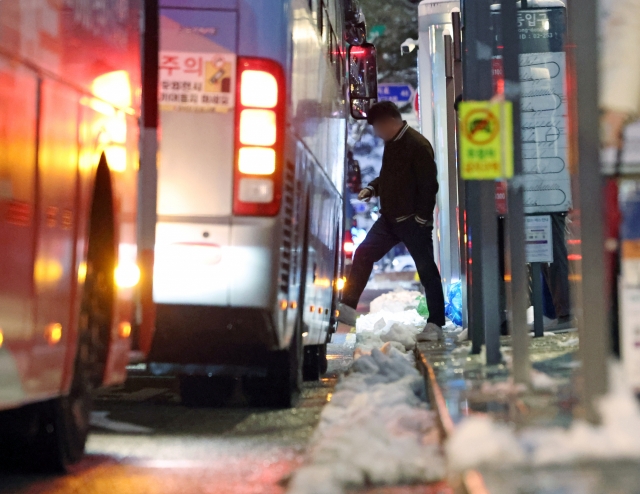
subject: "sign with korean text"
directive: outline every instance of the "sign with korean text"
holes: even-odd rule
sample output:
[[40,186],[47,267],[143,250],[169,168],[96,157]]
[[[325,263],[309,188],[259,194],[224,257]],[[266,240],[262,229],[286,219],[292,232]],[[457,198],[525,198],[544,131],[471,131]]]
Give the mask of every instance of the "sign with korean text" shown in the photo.
[[509,178],[513,176],[513,139],[512,106],[510,102],[469,101],[460,103],[459,108],[460,169],[462,178],[469,180],[493,180],[503,178]]
[[378,83],[378,101],[391,101],[397,104],[410,103],[414,93],[414,89],[410,84],[394,83]]
[[225,53],[200,53],[169,51],[161,51],[159,62],[159,104],[161,110],[170,111],[220,111],[225,112],[234,107],[236,62],[235,54]]
[[531,263],[535,262],[548,263],[553,262],[553,249],[552,238],[551,219],[549,215],[535,215],[531,216],[525,216],[525,244],[526,262]]

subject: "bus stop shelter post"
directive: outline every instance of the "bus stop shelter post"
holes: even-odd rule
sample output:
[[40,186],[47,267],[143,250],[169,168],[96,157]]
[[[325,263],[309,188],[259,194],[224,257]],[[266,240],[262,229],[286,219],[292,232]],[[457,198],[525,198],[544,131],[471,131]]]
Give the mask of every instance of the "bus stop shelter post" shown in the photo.
[[523,172],[521,134],[519,54],[520,54],[517,21],[518,9],[516,1],[502,1],[500,17],[502,37],[502,57],[505,99],[511,101],[513,106],[513,132],[514,176],[508,183],[507,248],[507,272],[511,274],[510,288],[507,295],[513,356],[513,372],[514,382],[528,384],[530,380],[529,342],[526,314],[528,303],[528,285],[525,248],[525,233],[523,191],[521,179]]
[[[465,191],[464,182],[458,172],[457,177],[458,217],[459,247],[460,259],[460,273],[462,304],[462,328],[469,328],[468,307],[467,282],[467,257],[465,209]],[[453,70],[455,101],[462,97],[462,85],[463,81],[462,70],[461,24],[460,11],[452,12],[453,44]],[[459,145],[456,132],[456,149],[459,149]]]
[[140,149],[140,166],[138,176],[138,202],[137,223],[138,233],[137,238],[138,260],[141,271],[141,277],[139,290],[139,331],[138,342],[141,350],[145,353],[149,352],[155,324],[155,310],[153,302],[153,271],[156,221],[157,187],[158,114],[158,93],[159,11],[159,0],[145,0],[143,10],[142,52],[142,99]]
[[446,89],[447,127],[447,146],[449,206],[448,210],[449,218],[449,227],[451,266],[451,273],[452,277],[449,281],[449,288],[455,279],[460,279],[461,275],[460,256],[460,244],[459,239],[460,235],[458,217],[458,184],[456,138],[456,114],[454,106],[455,102],[455,87],[453,67],[453,47],[452,36],[445,31],[444,40]]
[[581,269],[582,281],[577,298],[580,309],[577,314],[578,318],[580,345],[579,352],[582,363],[583,390],[581,394],[582,404],[588,420],[594,423],[599,421],[599,415],[595,407],[595,400],[607,392],[607,361],[610,354],[610,331],[607,319],[608,309],[606,299],[603,295],[605,291],[604,237],[603,222],[603,186],[599,158],[598,61],[598,9],[596,0],[582,0],[578,2],[571,2],[568,7],[569,27],[571,43],[575,48],[578,121],[577,152],[579,198],[581,222],[581,238],[582,256]]
[[[466,182],[465,187],[468,192],[466,204],[471,260],[469,268],[471,280],[470,306],[471,314],[470,329],[472,336],[472,351],[479,352],[479,341],[484,334],[487,364],[492,366],[501,362],[500,341],[499,289],[498,280],[499,271],[497,248],[498,244],[495,199],[495,182],[483,180]],[[474,82],[463,86],[464,100],[490,100],[493,94],[491,69],[493,34],[490,28],[491,24],[490,12],[491,0],[479,0],[463,2],[464,40],[464,80]]]

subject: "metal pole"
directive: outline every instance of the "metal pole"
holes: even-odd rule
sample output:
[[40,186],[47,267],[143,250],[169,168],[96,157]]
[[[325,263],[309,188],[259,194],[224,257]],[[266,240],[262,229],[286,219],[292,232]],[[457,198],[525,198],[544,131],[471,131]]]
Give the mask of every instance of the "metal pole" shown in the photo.
[[138,175],[138,236],[137,240],[138,260],[141,270],[140,292],[139,347],[146,354],[150,349],[155,323],[155,308],[153,302],[153,271],[156,221],[157,187],[157,166],[156,159],[158,148],[158,98],[157,93],[158,79],[159,25],[159,0],[145,0],[143,13],[142,52],[142,99],[140,149],[140,167]]
[[[460,178],[459,173],[456,174],[458,205],[458,221],[459,243],[460,265],[460,274],[462,301],[462,324],[463,328],[469,328],[468,317],[467,271],[467,257],[465,207],[465,192],[464,181]],[[458,101],[462,96],[463,87],[461,33],[461,25],[460,12],[452,12],[453,44],[453,66],[454,88],[455,96],[454,101]],[[456,135],[456,149],[460,149],[457,140],[457,132]]]
[[[486,348],[487,364],[492,365],[501,363],[500,342],[499,292],[498,277],[499,273],[497,249],[497,221],[495,203],[495,183],[491,181],[470,181],[465,184],[468,191],[467,202],[467,216],[471,258],[470,268],[472,285],[470,305],[471,311],[470,329],[473,343],[472,350],[479,351],[480,334],[484,334]],[[492,0],[477,0],[463,3],[464,13],[464,78],[474,84],[464,84],[464,100],[488,100],[493,96],[491,70],[493,34],[491,30],[490,7]]]
[[507,258],[506,273],[510,273],[510,284],[507,298],[512,340],[514,382],[528,384],[530,380],[529,341],[526,313],[528,302],[528,281],[525,248],[525,233],[523,191],[521,184],[523,168],[522,162],[520,110],[519,37],[517,23],[518,8],[514,1],[504,1],[501,5],[502,58],[504,82],[505,99],[513,103],[513,128],[514,178],[509,181],[507,190],[508,212],[506,217],[507,241],[508,247],[505,253]]
[[533,262],[531,265],[532,287],[532,303],[534,311],[534,337],[541,337],[544,335],[542,289],[542,284],[541,275],[542,277],[541,263],[537,262]]
[[445,85],[447,120],[447,160],[448,164],[449,220],[450,254],[451,278],[449,281],[449,287],[454,278],[460,279],[459,231],[457,209],[458,205],[457,190],[457,184],[458,180],[457,173],[456,130],[456,114],[454,106],[455,100],[455,91],[453,65],[453,55],[452,38],[450,34],[444,34],[445,72],[446,81]]
[[583,387],[582,400],[587,419],[594,423],[599,421],[599,416],[594,405],[596,400],[607,391],[607,359],[610,354],[610,340],[605,291],[604,239],[603,226],[603,184],[600,170],[599,155],[598,63],[598,10],[596,0],[582,0],[568,7],[570,35],[575,46],[578,120],[578,168],[579,195],[581,223],[582,271],[582,283],[578,294],[581,310],[577,312],[580,335],[580,356],[582,361]]

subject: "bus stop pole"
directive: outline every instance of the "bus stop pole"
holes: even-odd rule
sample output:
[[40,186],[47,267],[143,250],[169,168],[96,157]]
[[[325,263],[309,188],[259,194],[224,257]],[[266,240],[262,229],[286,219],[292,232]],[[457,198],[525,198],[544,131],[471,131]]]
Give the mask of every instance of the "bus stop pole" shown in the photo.
[[[482,335],[486,349],[486,361],[489,366],[501,363],[500,344],[499,287],[498,280],[499,271],[497,250],[498,242],[495,200],[495,181],[467,181],[465,187],[467,194],[466,206],[468,227],[468,242],[470,257],[469,269],[471,282],[470,299],[470,330],[472,337],[472,351],[476,353],[480,351]],[[463,86],[463,95],[465,100],[490,100],[493,94],[491,68],[493,35],[491,30],[490,7],[493,0],[478,0],[463,3],[464,41],[464,81],[474,81]]]
[[501,3],[502,57],[505,99],[513,103],[513,127],[514,177],[509,181],[507,198],[508,204],[507,227],[508,250],[505,254],[508,262],[506,271],[511,275],[510,288],[508,295],[508,308],[512,341],[514,382],[528,384],[530,380],[529,341],[526,313],[528,304],[528,285],[525,248],[525,225],[522,181],[523,165],[522,161],[520,92],[519,55],[519,39],[517,23],[518,8],[515,1],[508,0]]
[[[467,257],[465,209],[465,191],[464,182],[458,172],[457,178],[458,216],[459,249],[460,257],[460,273],[462,304],[462,328],[469,328],[468,317],[467,273]],[[462,72],[461,22],[460,12],[452,12],[453,44],[453,67],[454,89],[454,102],[459,100],[462,96],[463,79]],[[456,149],[459,150],[459,145],[456,132]]]
[[157,188],[158,116],[158,63],[159,41],[159,0],[144,0],[143,4],[142,63],[142,99],[140,145],[140,166],[138,176],[138,210],[137,223],[138,233],[137,237],[138,261],[141,271],[139,299],[139,309],[137,320],[139,324],[138,344],[143,353],[149,352],[155,324],[155,311],[152,292],[156,220]]
[[455,87],[453,65],[453,45],[452,36],[445,31],[444,37],[445,67],[445,74],[446,80],[445,87],[447,115],[447,147],[449,204],[448,212],[449,216],[449,227],[451,266],[451,276],[449,287],[455,279],[460,279],[461,275],[460,256],[460,234],[458,216],[458,178],[457,167],[456,132]]
[[582,258],[581,267],[582,283],[578,284],[578,300],[580,309],[577,314],[579,326],[581,369],[583,379],[582,404],[588,420],[594,423],[600,420],[595,405],[596,400],[607,392],[607,361],[610,354],[610,330],[607,319],[608,309],[605,293],[604,235],[603,222],[603,184],[599,160],[599,138],[598,79],[598,9],[596,0],[582,0],[568,5],[569,28],[571,43],[575,48],[578,121],[577,157],[578,171],[579,203],[581,221],[581,234]]

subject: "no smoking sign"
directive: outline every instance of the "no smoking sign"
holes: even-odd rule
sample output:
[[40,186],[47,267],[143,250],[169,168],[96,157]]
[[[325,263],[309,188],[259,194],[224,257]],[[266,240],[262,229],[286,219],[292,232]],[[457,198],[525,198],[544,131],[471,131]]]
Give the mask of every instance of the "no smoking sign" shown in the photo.
[[513,176],[513,142],[512,119],[512,106],[510,102],[493,103],[485,101],[462,102],[459,106],[460,169],[462,178],[469,180],[493,180],[501,178],[509,178]]

